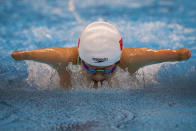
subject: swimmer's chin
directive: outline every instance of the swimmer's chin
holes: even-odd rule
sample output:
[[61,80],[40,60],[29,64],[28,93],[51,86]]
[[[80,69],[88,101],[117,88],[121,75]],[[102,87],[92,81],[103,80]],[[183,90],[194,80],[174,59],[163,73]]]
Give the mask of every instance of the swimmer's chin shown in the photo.
[[107,79],[96,80],[98,79],[92,79],[93,82],[103,82],[105,80]]
[[110,78],[110,75],[96,74],[92,74],[86,73],[87,79],[95,82],[101,82],[105,80],[109,80],[107,79]]
[[91,77],[91,80],[95,82],[101,82],[107,79],[106,77]]

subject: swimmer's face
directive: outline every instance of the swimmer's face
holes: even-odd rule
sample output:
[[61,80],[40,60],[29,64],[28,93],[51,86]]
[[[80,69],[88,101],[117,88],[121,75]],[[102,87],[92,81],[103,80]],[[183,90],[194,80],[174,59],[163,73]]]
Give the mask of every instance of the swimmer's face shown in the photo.
[[[97,82],[98,81],[103,81],[109,78],[110,76],[111,78],[112,73],[113,75],[116,69],[115,66],[116,68],[117,64],[115,64],[105,67],[100,67],[89,65],[88,63],[84,62],[83,64],[82,62],[82,67],[85,72],[86,72],[87,76],[87,78]],[[85,68],[85,64],[87,67],[88,68],[96,69],[96,72],[94,73],[91,72]],[[108,71],[111,73],[105,73],[104,70]],[[110,70],[111,70],[113,71],[110,72]]]

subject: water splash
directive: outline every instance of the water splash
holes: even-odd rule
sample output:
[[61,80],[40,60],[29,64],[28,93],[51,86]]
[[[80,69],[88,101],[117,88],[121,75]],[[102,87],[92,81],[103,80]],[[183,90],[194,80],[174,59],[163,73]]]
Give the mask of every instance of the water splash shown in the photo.
[[28,84],[32,87],[38,87],[36,88],[42,90],[45,89],[54,89],[59,88],[59,79],[60,81],[58,74],[53,68],[46,64],[34,62],[32,61],[25,61],[28,66],[27,69],[28,75],[27,80],[26,78]]
[[[150,85],[152,86],[156,86],[158,82],[155,79],[155,77],[160,68],[162,64],[156,64],[158,65],[148,66],[139,70],[135,74],[131,76],[128,71],[118,70],[109,82],[105,81],[101,84],[100,81],[98,84],[98,88],[130,88],[134,89],[143,88]],[[58,74],[53,68],[48,65],[40,63],[38,63],[30,61],[26,61],[28,74],[28,76],[27,80],[30,86],[35,86],[39,88],[37,89],[53,89],[58,88],[60,87],[59,82],[59,78]],[[90,88],[92,87],[94,83],[92,81],[90,84],[87,82],[87,78],[85,76],[85,72],[82,70],[80,65],[72,65],[72,63],[69,63],[67,67],[67,72],[68,70],[71,76],[72,89],[86,88]]]

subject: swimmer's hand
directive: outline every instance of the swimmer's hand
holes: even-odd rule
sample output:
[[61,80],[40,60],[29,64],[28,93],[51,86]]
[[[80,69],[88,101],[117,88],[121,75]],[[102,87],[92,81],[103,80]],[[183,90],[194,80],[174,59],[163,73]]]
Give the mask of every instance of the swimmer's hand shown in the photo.
[[178,60],[186,60],[190,58],[191,56],[191,51],[189,49],[185,48],[180,48],[182,49],[177,49],[178,53],[178,58],[179,56]]
[[12,58],[14,58],[16,60],[23,60],[24,53],[21,51],[15,51],[11,54]]

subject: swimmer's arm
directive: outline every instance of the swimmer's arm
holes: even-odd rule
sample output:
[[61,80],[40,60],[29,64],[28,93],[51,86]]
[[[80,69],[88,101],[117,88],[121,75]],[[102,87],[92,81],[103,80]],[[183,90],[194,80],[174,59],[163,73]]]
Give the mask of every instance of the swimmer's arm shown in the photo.
[[128,67],[128,70],[131,74],[138,70],[139,68],[144,66],[147,65],[159,63],[163,62],[176,61],[186,60],[190,58],[191,54],[190,50],[186,48],[176,49],[152,49],[141,47],[137,47],[139,48],[124,48],[122,53],[120,65],[122,66],[123,64],[125,65],[124,68]]
[[67,62],[72,62],[74,65],[76,62],[78,54],[78,50],[77,47],[68,48],[68,47],[63,48],[57,47],[51,47],[49,48],[40,49],[36,49],[25,51],[15,51],[10,55],[16,60],[32,60],[44,63],[56,65],[58,64],[62,65],[66,65],[69,63]]

